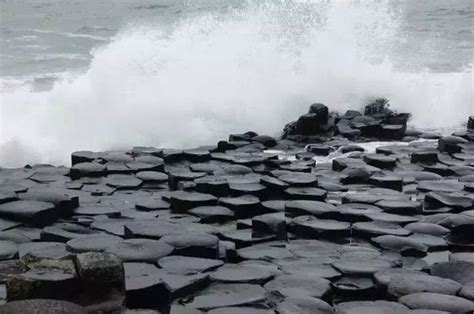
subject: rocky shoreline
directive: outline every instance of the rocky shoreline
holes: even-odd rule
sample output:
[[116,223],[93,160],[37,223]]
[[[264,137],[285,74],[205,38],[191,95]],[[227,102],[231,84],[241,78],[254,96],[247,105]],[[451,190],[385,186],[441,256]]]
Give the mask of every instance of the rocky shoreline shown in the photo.
[[[468,119],[466,130],[446,136],[406,128],[410,114],[393,112],[383,98],[365,106],[364,112],[350,110],[342,115],[332,112],[323,104],[312,104],[307,114],[286,125],[281,139],[250,132],[232,135],[215,145],[183,150],[135,147],[127,151],[92,152],[82,151],[71,153],[71,168],[37,165],[16,169],[0,169],[0,302],[0,313],[227,313],[271,314],[277,313],[471,313],[474,309],[474,116]],[[371,152],[365,148],[374,141],[388,142]]]

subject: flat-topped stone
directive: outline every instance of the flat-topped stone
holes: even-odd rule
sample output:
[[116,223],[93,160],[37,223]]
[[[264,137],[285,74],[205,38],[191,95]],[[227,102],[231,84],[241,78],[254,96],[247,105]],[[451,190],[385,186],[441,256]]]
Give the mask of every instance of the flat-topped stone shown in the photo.
[[315,175],[307,173],[303,173],[296,172],[292,173],[284,174],[278,177],[278,179],[290,185],[290,187],[307,187],[316,186],[318,182],[318,181]]
[[176,211],[186,211],[192,208],[202,206],[211,206],[217,204],[217,198],[213,195],[195,192],[187,192],[181,191],[175,193],[171,195],[170,200],[171,208]]
[[315,201],[323,201],[326,199],[327,195],[327,191],[318,188],[312,187],[291,187],[289,188],[288,188],[284,191],[286,196],[290,199],[312,200]]
[[252,266],[253,265],[242,265],[226,264],[210,274],[211,279],[218,282],[225,283],[241,283],[258,284],[262,284],[272,279],[273,277],[273,273],[265,268]]
[[211,271],[220,267],[224,264],[222,261],[214,259],[200,258],[184,256],[168,256],[162,258],[158,261],[158,265],[169,273],[186,274],[191,274]]
[[23,222],[30,224],[37,225],[46,225],[50,224],[58,219],[57,211],[55,205],[49,202],[20,200],[6,203],[0,205],[0,216],[5,218]]
[[320,299],[311,297],[299,296],[301,297],[291,297],[285,298],[283,302],[277,304],[276,311],[277,309],[278,313],[285,314],[297,313],[302,314],[330,314],[334,312],[331,306],[327,303]]
[[228,208],[223,206],[199,206],[188,210],[188,213],[196,216],[200,218],[202,223],[224,222],[230,220],[232,220],[234,216],[234,212]]
[[94,252],[103,252],[109,247],[113,246],[123,240],[120,237],[106,234],[94,234],[90,235],[87,235],[72,239],[66,242],[66,249],[71,252],[75,253]]
[[107,176],[107,177],[105,181],[107,185],[117,189],[135,189],[139,187],[142,183],[143,181],[139,179],[133,175],[119,174],[114,174]]
[[120,257],[123,261],[128,262],[148,262],[152,263],[156,262],[163,257],[171,254],[174,248],[168,244],[164,242],[159,240],[141,239],[128,239],[117,243],[112,246],[108,247],[104,252],[114,254]]
[[450,313],[468,313],[474,311],[474,302],[457,296],[442,294],[438,293],[422,292],[406,295],[401,297],[398,301],[406,306],[411,309],[425,309],[443,311]]
[[388,262],[380,257],[375,257],[369,254],[366,255],[342,257],[337,261],[330,264],[335,267],[338,271],[346,275],[351,276],[372,276],[374,273],[391,268],[392,265]]
[[286,297],[298,297],[305,296],[319,298],[325,296],[330,290],[330,281],[314,275],[307,274],[305,275],[282,275],[265,284],[264,287],[268,292],[277,292]]
[[464,285],[470,282],[474,282],[474,263],[465,261],[451,261],[447,262],[443,262],[434,264],[431,268],[431,272],[433,275],[454,280]]
[[202,310],[210,310],[218,308],[234,306],[242,306],[255,304],[265,300],[265,291],[261,286],[252,284],[213,284],[207,288],[198,292],[187,306]]
[[160,198],[150,198],[148,199],[140,200],[135,204],[135,208],[138,210],[142,211],[146,211],[165,210],[170,209],[171,205],[167,202],[163,200]]
[[174,248],[173,252],[177,255],[189,256],[193,257],[212,258],[217,258],[218,254],[219,246],[219,239],[214,235],[206,233],[200,232],[191,232],[187,231],[189,232],[178,234],[173,234],[167,235],[162,238],[162,241],[170,245]]
[[289,229],[295,234],[303,238],[339,238],[351,235],[350,234],[350,230],[351,224],[346,222],[342,222],[334,220],[319,219],[312,216],[300,216],[293,219]]
[[70,176],[72,180],[78,179],[82,177],[96,177],[105,176],[107,172],[107,169],[105,165],[95,162],[82,162],[73,165],[70,170]]
[[374,242],[379,246],[384,249],[401,253],[402,255],[409,256],[425,256],[428,250],[428,247],[422,243],[419,243],[413,239],[409,237],[405,237],[390,235],[385,235],[377,237],[370,239]]
[[386,169],[395,168],[397,159],[396,158],[383,155],[379,154],[365,154],[363,158],[366,163],[372,166],[383,169]]
[[124,225],[124,234],[126,238],[138,238],[159,239],[166,235],[187,232],[178,224],[173,223],[166,221],[162,221],[155,219],[150,219],[146,220],[131,220],[128,222],[126,221]]
[[416,201],[404,201],[398,200],[400,201],[390,200],[381,200],[374,204],[381,208],[386,212],[401,215],[414,215],[418,214],[422,212],[422,207],[423,207],[421,203]]
[[327,203],[318,201],[308,200],[293,200],[285,202],[285,213],[288,215],[293,217],[303,215],[312,215],[323,218],[332,218],[337,215],[338,211],[334,205]]
[[424,180],[426,181],[419,182],[418,185],[417,189],[424,192],[459,192],[463,190],[464,188],[464,184],[460,182],[452,180]]
[[462,289],[462,285],[452,280],[425,274],[409,274],[407,275],[396,275],[392,277],[387,289],[387,293],[393,298],[397,299],[405,295],[421,292],[425,292],[440,293],[446,295],[455,295]]
[[425,201],[429,206],[431,208],[449,207],[453,208],[458,211],[463,210],[467,210],[471,209],[473,205],[473,201],[468,197],[456,196],[451,195],[441,192],[430,192],[425,195]]
[[404,228],[414,233],[425,234],[436,236],[441,236],[445,235],[451,231],[449,229],[439,225],[431,223],[417,222],[414,223],[411,223],[404,226]]
[[353,232],[360,234],[362,236],[373,236],[386,235],[403,236],[407,236],[411,234],[411,232],[403,228],[398,225],[390,223],[378,221],[374,221],[372,222],[358,222],[353,224],[352,227]]
[[135,174],[136,177],[141,180],[145,182],[167,182],[168,180],[168,175],[164,173],[156,171],[140,171]]

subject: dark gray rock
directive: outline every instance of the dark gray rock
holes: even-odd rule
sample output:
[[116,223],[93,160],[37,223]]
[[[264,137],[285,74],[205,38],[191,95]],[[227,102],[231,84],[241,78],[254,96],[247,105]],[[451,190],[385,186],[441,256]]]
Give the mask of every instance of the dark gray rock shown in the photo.
[[229,192],[233,195],[237,196],[248,195],[253,195],[259,197],[264,197],[266,193],[266,188],[264,185],[257,183],[240,183],[238,184],[229,184]]
[[30,243],[19,244],[19,256],[22,261],[26,263],[33,261],[37,261],[43,259],[52,259],[56,260],[63,259],[68,259],[72,254],[66,250],[66,246],[64,243],[52,242],[28,242]]
[[301,216],[294,218],[290,226],[290,231],[300,237],[305,238],[327,238],[329,239],[342,238],[350,235],[350,223],[333,220],[326,220],[320,219],[310,216]]
[[126,305],[130,308],[152,308],[150,309],[165,308],[171,301],[171,290],[163,280],[158,268],[151,264],[141,263],[124,263],[126,299]]
[[407,314],[411,312],[407,307],[401,304],[395,302],[391,302],[382,300],[378,300],[376,301],[359,301],[345,302],[339,303],[336,307],[336,313],[341,314],[363,314],[372,313],[395,314]]
[[452,262],[458,261],[462,261],[474,263],[474,251],[473,253],[469,252],[459,252],[455,253],[451,253],[449,257],[449,261],[454,261]]
[[396,176],[391,175],[387,176],[383,176],[375,175],[370,177],[369,181],[372,185],[383,188],[391,189],[399,191],[403,191],[403,178]]
[[269,214],[260,215],[252,218],[252,230],[256,232],[271,234],[275,234],[278,240],[287,240],[287,220],[284,213],[271,213]]
[[438,148],[440,152],[446,152],[450,154],[456,153],[460,153],[462,150],[460,144],[463,144],[469,142],[465,139],[460,137],[452,136],[443,136],[445,137],[441,137],[438,141]]
[[[313,275],[330,280],[332,280],[341,276],[341,273],[339,272],[330,265],[326,264],[327,260],[322,260],[319,258],[288,258],[283,260],[279,260],[278,263],[281,267],[281,269],[285,274],[296,275],[302,275],[309,274]],[[327,259],[329,261],[335,260],[329,256]]]
[[358,222],[353,224],[352,227],[353,232],[361,236],[370,236],[368,237],[383,235],[406,236],[410,235],[411,232],[403,228],[398,225],[390,223],[378,221],[372,222]]
[[353,144],[349,144],[347,145],[341,146],[339,150],[341,153],[358,152],[364,152],[365,150],[364,148],[358,145]]
[[141,185],[143,181],[137,178],[133,175],[118,174],[114,174],[108,176],[105,181],[107,185],[117,189],[135,189],[139,187]]
[[395,276],[401,276],[422,275],[426,275],[426,273],[422,272],[422,271],[404,268],[389,268],[391,269],[386,269],[381,271],[374,274],[374,280],[378,287],[381,291],[386,292],[387,287]]
[[248,284],[214,284],[209,287],[197,293],[187,306],[202,310],[210,310],[218,308],[234,306],[242,306],[255,304],[265,300],[265,290],[258,285]]
[[289,184],[290,187],[312,187],[316,186],[318,182],[316,177],[314,174],[298,172],[293,172],[295,173],[290,173],[284,174],[278,177],[278,179]]
[[136,173],[136,177],[144,182],[146,182],[163,183],[168,181],[168,175],[164,173],[156,171],[142,171]]
[[342,256],[339,260],[331,264],[339,271],[344,274],[348,276],[361,276],[368,277],[373,275],[374,273],[391,268],[391,264],[385,260],[378,256],[373,257],[373,254],[358,254],[356,255]]
[[242,265],[226,264],[210,274],[211,279],[218,282],[225,283],[238,283],[259,284],[263,284],[267,282],[273,278],[273,273],[268,270],[261,267],[257,267],[250,265]]
[[395,167],[396,165],[396,158],[378,154],[367,154],[365,155],[364,156],[364,160],[367,164],[378,168],[385,169],[390,169]]
[[375,222],[387,223],[392,224],[398,224],[402,225],[413,222],[417,222],[419,220],[418,218],[404,215],[401,215],[391,214],[383,212],[378,212],[380,213],[367,213],[366,216],[367,217]]
[[367,217],[367,214],[371,214],[379,213],[382,211],[379,207],[367,204],[359,203],[347,203],[336,206],[339,213],[339,217],[341,217],[341,220],[351,222],[366,221],[370,221],[371,219]]
[[474,282],[474,263],[470,262],[462,261],[451,261],[449,262],[435,263],[431,268],[432,275],[450,279],[454,280],[464,285],[470,282]]
[[111,253],[116,255],[126,262],[149,262],[153,263],[158,261],[162,257],[169,255],[173,252],[173,247],[166,243],[160,240],[140,239],[127,239],[129,240],[124,240],[112,246],[108,247],[105,251],[107,253]]
[[214,235],[206,233],[190,232],[180,234],[173,234],[167,235],[162,238],[162,241],[170,245],[174,248],[173,252],[177,255],[189,256],[193,257],[212,258],[218,258],[219,242],[218,238]]
[[416,201],[399,201],[385,200],[381,200],[374,205],[381,207],[385,211],[389,213],[401,215],[414,215],[422,213],[422,204]]
[[403,227],[406,229],[415,233],[432,235],[435,236],[441,236],[445,235],[450,232],[450,230],[442,226],[436,224],[428,223],[416,222],[418,223],[411,223]]
[[425,195],[425,201],[429,206],[431,208],[451,207],[458,211],[467,210],[471,209],[473,205],[472,200],[466,197],[457,196],[453,196],[442,192],[430,192]]
[[171,208],[176,211],[181,212],[186,211],[192,208],[202,206],[209,206],[216,205],[218,199],[212,195],[194,192],[189,192],[179,191],[172,194],[170,198]]
[[98,177],[105,176],[107,172],[107,170],[106,166],[99,163],[93,162],[82,162],[73,165],[70,170],[70,174],[71,179],[75,180],[80,178],[83,177]]
[[159,198],[148,198],[150,199],[145,199],[140,201],[135,204],[135,208],[138,210],[143,211],[148,211],[165,210],[170,209],[171,205],[167,202]]
[[34,225],[47,225],[52,223],[58,219],[58,215],[56,207],[52,203],[39,201],[28,201],[21,200],[5,203],[0,205],[0,216],[5,218],[23,222]]
[[[67,300],[72,298],[79,290],[79,284],[73,262],[71,260],[57,261],[35,262],[34,267],[23,273],[14,275],[7,279],[6,283],[7,299],[10,300],[35,299],[60,299]],[[31,262],[30,267],[33,265]]]
[[295,200],[304,200],[319,201],[323,201],[326,199],[327,193],[326,191],[318,188],[312,187],[289,187],[291,188],[287,188],[284,192],[286,196],[290,199]]
[[223,222],[227,221],[232,220],[234,216],[234,212],[228,208],[223,206],[199,206],[201,207],[196,207],[189,210],[188,209],[188,213],[199,217],[202,223],[210,223]]
[[438,155],[437,151],[416,151],[411,154],[411,159],[410,159],[412,163],[437,163],[438,161]]
[[115,255],[104,253],[91,252],[85,253],[77,254],[75,258],[75,266],[82,288],[83,293],[90,299],[94,300],[98,303],[101,301],[108,301],[114,295],[118,302],[119,307],[123,301],[125,289],[124,269],[121,259]]
[[308,200],[294,200],[290,201],[287,201],[285,205],[285,213],[290,216],[294,217],[304,215],[312,215],[323,218],[333,218],[337,216],[338,212],[337,208],[333,205],[324,202]]
[[433,181],[429,180],[431,181],[423,181],[418,183],[418,190],[425,192],[447,192],[445,193],[454,192],[459,192],[463,190],[464,189],[464,185],[456,180],[447,180]]
[[369,278],[360,277],[356,276],[345,276],[331,283],[332,288],[337,297],[346,300],[350,300],[365,299],[371,296],[376,292],[376,288],[374,282]]
[[308,274],[304,275],[282,275],[265,284],[264,287],[268,292],[276,292],[286,297],[310,297],[321,298],[327,295],[330,290],[330,282],[327,280],[317,276]]
[[397,299],[405,295],[422,292],[427,292],[438,293],[446,295],[456,295],[458,291],[462,288],[462,285],[452,280],[426,274],[422,275],[414,274],[410,274],[406,275],[396,275],[392,277],[387,289],[387,293],[393,298]]
[[458,225],[452,227],[450,235],[448,237],[448,241],[451,247],[460,248],[466,250],[470,250],[474,248],[474,222],[467,223]]
[[294,257],[294,255],[287,249],[283,247],[277,245],[273,246],[272,244],[259,244],[244,248],[238,250],[238,254],[242,259],[259,260],[268,260],[288,258]]
[[70,302],[58,300],[44,299],[32,299],[28,300],[15,301],[0,305],[0,313],[5,314],[16,314],[20,313],[25,314],[66,314],[64,313],[73,314],[87,314],[87,310],[83,307],[79,305]]
[[472,282],[466,283],[462,288],[459,293],[459,296],[473,301],[474,299],[474,281]]
[[474,311],[474,302],[466,299],[455,296],[436,293],[422,292],[403,296],[398,301],[411,309],[428,309],[432,310],[445,311],[451,313],[468,313]]
[[120,212],[122,211],[114,206],[112,206],[104,204],[84,204],[75,209],[74,212],[75,215],[98,216],[105,215],[112,218],[116,218],[120,217]]
[[182,256],[168,256],[162,258],[158,261],[158,265],[167,272],[169,273],[184,274],[182,275],[192,274],[211,271],[222,266],[224,264],[222,261],[213,259],[201,258]]
[[260,205],[260,201],[258,197],[249,195],[244,196],[229,198],[228,197],[219,199],[219,204],[226,207],[230,208],[234,212],[235,218],[240,219],[253,217],[257,215],[265,213]]
[[334,312],[331,306],[327,303],[319,299],[310,297],[300,296],[302,297],[291,297],[287,298],[282,302],[277,304],[276,310],[281,314],[292,314],[296,313],[305,314],[329,314]]
[[115,245],[122,241],[122,238],[116,236],[105,234],[93,234],[91,235],[87,235],[73,239],[69,240],[66,244],[66,249],[71,252],[75,253],[94,252],[104,252],[107,248]]
[[423,256],[427,254],[428,248],[427,246],[412,239],[405,237],[396,236],[390,235],[386,235],[370,239],[382,248],[391,251],[395,251],[400,253],[406,256]]
[[319,156],[328,156],[333,149],[332,147],[327,145],[321,144],[311,144],[306,147],[307,151]]
[[11,241],[6,241],[2,240],[4,241],[0,241],[0,260],[3,260],[12,259],[16,257],[18,253],[18,245],[15,243]]
[[257,304],[254,308],[249,306],[245,307],[225,307],[212,310],[206,313],[211,314],[239,314],[243,313],[250,314],[273,314],[274,312],[273,310],[269,309],[259,308]]
[[342,171],[343,175],[340,179],[341,184],[362,184],[368,182],[371,175],[371,172],[367,169],[363,167],[359,167],[355,168],[348,167],[343,170]]

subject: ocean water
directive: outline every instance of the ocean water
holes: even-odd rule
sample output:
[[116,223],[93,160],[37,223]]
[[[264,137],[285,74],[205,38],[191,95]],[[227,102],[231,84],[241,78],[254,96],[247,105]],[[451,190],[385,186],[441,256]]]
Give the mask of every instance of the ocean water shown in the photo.
[[87,0],[75,1],[53,0],[0,0],[0,166],[22,166],[27,163],[44,162],[69,165],[69,154],[75,150],[100,150],[128,148],[135,145],[151,145],[159,147],[192,147],[214,143],[231,133],[251,130],[277,136],[284,125],[306,111],[309,103],[322,102],[334,110],[358,109],[375,97],[387,97],[395,110],[412,112],[412,126],[440,131],[461,126],[474,111],[474,1],[470,0],[257,0]]

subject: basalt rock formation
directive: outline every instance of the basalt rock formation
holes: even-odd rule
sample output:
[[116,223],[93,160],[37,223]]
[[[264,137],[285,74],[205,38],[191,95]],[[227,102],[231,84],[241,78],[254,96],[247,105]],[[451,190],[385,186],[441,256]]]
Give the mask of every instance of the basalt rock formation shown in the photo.
[[[308,113],[286,126],[282,139],[250,132],[232,135],[214,145],[183,150],[148,147],[134,147],[128,150],[99,152],[80,151],[71,154],[71,167],[34,165],[16,169],[0,169],[0,292],[0,313],[367,313],[468,313],[474,311],[474,137],[471,118],[468,129],[446,136],[407,129],[409,114],[391,112],[384,99],[368,105],[363,112],[347,111],[343,116],[332,113],[322,104],[311,105]],[[365,143],[376,138],[394,142],[367,152]]]

